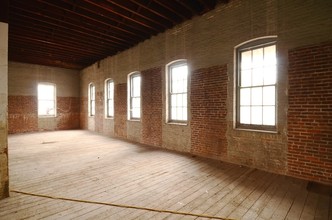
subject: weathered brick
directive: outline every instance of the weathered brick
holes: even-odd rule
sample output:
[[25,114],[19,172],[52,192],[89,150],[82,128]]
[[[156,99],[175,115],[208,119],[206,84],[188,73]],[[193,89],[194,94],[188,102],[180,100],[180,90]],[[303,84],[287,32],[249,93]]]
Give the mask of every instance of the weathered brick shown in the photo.
[[[332,173],[332,155],[327,153],[332,151],[332,125],[331,120],[326,120],[332,117],[332,111],[330,103],[326,101],[332,98],[332,43],[330,42],[294,49],[289,52],[289,87],[288,132],[288,151],[287,156],[288,174],[298,177],[320,182],[331,184],[330,174]],[[295,172],[300,167],[304,170],[300,172]],[[325,172],[320,171],[325,170]]]

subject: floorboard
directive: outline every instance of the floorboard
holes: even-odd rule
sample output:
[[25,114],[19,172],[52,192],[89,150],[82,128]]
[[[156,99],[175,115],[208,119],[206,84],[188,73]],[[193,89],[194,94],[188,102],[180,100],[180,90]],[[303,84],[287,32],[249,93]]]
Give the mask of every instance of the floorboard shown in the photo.
[[[199,220],[209,219],[202,216],[210,216],[214,219],[228,218],[237,219],[331,219],[332,202],[330,197],[306,191],[307,181],[305,181],[218,161],[211,160],[119,140],[103,136],[88,131],[74,130],[13,135],[9,135],[9,165],[11,197],[0,201],[0,219],[143,219],[166,219]],[[31,193],[31,195],[22,194],[14,191]]]

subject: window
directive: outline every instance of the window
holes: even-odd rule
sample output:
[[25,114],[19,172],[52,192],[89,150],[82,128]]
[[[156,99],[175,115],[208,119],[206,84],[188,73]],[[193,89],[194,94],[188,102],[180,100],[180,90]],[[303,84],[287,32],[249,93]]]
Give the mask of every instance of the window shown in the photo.
[[92,83],[90,83],[89,86],[89,116],[94,116],[95,114],[95,85]]
[[182,60],[178,61],[172,63],[168,65],[167,71],[168,87],[168,122],[186,122],[188,118],[188,99],[187,95],[188,89],[188,67],[186,61]]
[[141,76],[139,72],[135,72],[129,75],[129,109],[129,115],[128,113],[129,119],[140,119],[141,109]]
[[109,79],[105,81],[105,115],[107,118],[114,117],[114,84],[113,80]]
[[54,84],[46,83],[39,83],[38,86],[38,116],[48,116],[55,117],[56,115],[56,87]]
[[277,70],[276,47],[275,41],[272,41],[266,38],[263,42],[262,40],[252,42],[244,45],[237,49],[237,127],[262,130],[275,130],[276,126],[276,88]]

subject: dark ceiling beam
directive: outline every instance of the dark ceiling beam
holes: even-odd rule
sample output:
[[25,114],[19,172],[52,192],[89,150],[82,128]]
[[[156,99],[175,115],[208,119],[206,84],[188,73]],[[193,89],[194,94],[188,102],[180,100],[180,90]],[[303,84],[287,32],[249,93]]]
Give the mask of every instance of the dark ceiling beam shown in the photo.
[[131,9],[127,6],[124,5],[126,1],[121,0],[121,4],[113,0],[107,0],[107,2],[108,2],[131,13],[136,16],[148,21],[155,24],[159,26],[159,28],[162,27],[163,29],[167,29],[168,27],[168,26],[158,21],[159,20],[152,19],[144,15],[144,13],[139,13],[139,12],[136,8],[136,11],[132,9]]
[[102,41],[107,41],[114,44],[119,45],[119,47],[127,46],[125,45],[128,44],[128,39],[126,42],[123,38],[122,41],[123,42],[112,39],[113,37],[98,31],[92,30],[88,28],[86,28],[72,22],[68,22],[48,16],[44,15],[41,16],[37,15],[30,11],[23,9],[18,9],[17,7],[15,12],[12,12],[13,16],[18,16],[23,17],[28,20],[31,20],[39,22],[47,23],[47,24],[52,26],[53,27],[61,28],[66,30],[69,32],[73,32],[77,34],[77,36],[88,36],[92,39],[98,39]]
[[[76,11],[71,10],[55,4],[60,1],[52,1],[52,3],[40,0],[38,1],[44,4],[57,9],[64,12],[68,13],[67,19],[72,20],[70,21],[74,23],[73,18],[77,18],[81,20],[81,24],[78,24],[79,26],[83,27],[92,22],[95,24],[89,27],[86,31],[92,31],[96,32],[98,28],[99,29],[104,31],[103,34],[111,38],[115,39],[119,41],[124,41],[128,38],[133,41],[137,41],[137,39],[145,39],[147,36],[141,35],[140,30],[135,30],[135,28],[130,30],[113,25],[108,21],[107,21],[106,17],[96,18],[93,16],[100,16],[97,14],[92,15],[89,9],[84,8],[74,5],[77,7]],[[72,1],[64,0],[63,1],[69,4]],[[111,30],[113,34],[111,35],[107,34]],[[59,17],[65,15],[63,14],[58,14]],[[82,11],[77,12],[80,8]],[[64,20],[63,21],[64,23],[68,23]],[[103,24],[104,28],[101,26]]]
[[151,0],[147,0],[149,1],[145,3],[141,3],[140,1],[136,0],[128,0],[131,2],[135,4],[136,4],[142,8],[143,8],[148,11],[158,16],[163,19],[168,21],[169,22],[173,25],[177,23],[179,21],[177,21],[170,16],[166,16],[162,13],[157,11],[157,9],[153,9],[148,6],[153,2]]
[[163,7],[172,13],[181,18],[181,21],[183,21],[187,19],[189,18],[183,15],[183,14],[178,12],[171,7],[167,5],[164,1],[160,0],[161,1],[157,0],[152,0]]
[[159,29],[152,26],[146,23],[139,21],[121,13],[116,10],[113,10],[109,5],[99,2],[97,3],[91,0],[83,0],[85,1],[91,3],[89,4],[94,4],[96,6],[101,7],[106,10],[123,18],[124,19],[142,26],[150,30],[150,31],[152,30],[156,33],[160,32],[159,31]]
[[[37,36],[54,37],[62,40],[63,42],[72,43],[76,44],[80,46],[87,47],[103,48],[105,47],[109,49],[109,50],[116,51],[124,49],[119,47],[114,44],[110,44],[106,42],[103,42],[92,40],[83,36],[79,38],[73,34],[62,30],[58,30],[52,34],[53,30],[54,29],[46,26],[38,25],[36,23],[32,24],[28,22],[22,21],[20,21],[11,26],[11,34],[17,35],[21,34],[30,33]],[[39,35],[42,34],[44,35]]]
[[96,3],[91,4],[91,2],[84,1],[74,2],[71,0],[61,0],[64,2],[71,5],[71,6],[75,8],[75,11],[66,8],[67,12],[70,12],[75,14],[84,16],[84,18],[86,14],[86,19],[93,18],[103,22],[105,24],[112,28],[118,29],[120,31],[125,32],[130,35],[136,38],[143,39],[144,39],[151,34],[150,31],[145,30],[130,23],[125,23],[120,21],[120,16],[114,14],[108,10],[107,10]]

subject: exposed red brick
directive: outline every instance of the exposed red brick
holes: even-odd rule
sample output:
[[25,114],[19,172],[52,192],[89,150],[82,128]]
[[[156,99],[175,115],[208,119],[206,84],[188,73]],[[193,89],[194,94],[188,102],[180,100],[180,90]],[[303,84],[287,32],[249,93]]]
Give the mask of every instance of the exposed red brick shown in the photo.
[[302,178],[323,183],[332,184],[331,173],[332,175],[332,42],[321,44],[295,49],[289,51],[289,98],[288,121],[288,152],[287,156],[288,168],[288,174]]
[[37,97],[33,96],[8,96],[8,134],[29,132],[38,131],[38,127],[37,104]]
[[192,153],[212,158],[217,158],[226,157],[227,148],[226,131],[227,127],[226,118],[227,111],[226,107],[227,91],[227,65],[222,66],[218,66],[196,70],[191,73],[191,92],[190,96],[191,104],[191,133]]
[[[31,132],[40,130],[38,127],[38,104],[36,96],[8,96],[8,118],[9,134],[18,133]],[[79,102],[79,98],[71,97],[57,97],[57,115],[56,119],[57,123],[55,130],[59,130],[76,129],[80,128],[79,120],[80,110]]]
[[80,128],[80,98],[74,97],[58,97],[57,100],[57,130],[61,130],[78,129]]
[[142,82],[141,88],[142,92],[142,142],[149,145],[156,146],[162,146],[162,73],[161,68],[154,68],[147,70],[141,72]]
[[119,137],[126,138],[127,136],[127,128],[126,124],[127,120],[127,85],[128,84],[125,83],[121,84],[115,84],[114,91],[114,134]]

